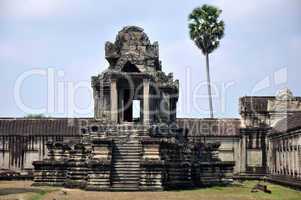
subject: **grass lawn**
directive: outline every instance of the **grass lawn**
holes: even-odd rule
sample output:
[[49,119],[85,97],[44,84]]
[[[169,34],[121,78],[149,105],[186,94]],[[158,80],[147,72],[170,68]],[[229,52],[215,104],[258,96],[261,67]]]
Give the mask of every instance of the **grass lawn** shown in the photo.
[[273,193],[269,194],[260,191],[254,193],[250,192],[251,190],[258,181],[246,181],[242,184],[235,184],[230,186],[224,187],[214,187],[189,191],[182,191],[182,193],[186,193],[187,197],[191,197],[193,199],[197,199],[193,196],[199,196],[201,200],[203,196],[203,199],[209,198],[215,200],[250,200],[301,200],[301,192],[292,189],[277,185],[268,183],[265,183],[272,192]]
[[247,181],[242,184],[236,184],[225,187],[216,187],[188,190],[169,191],[157,192],[89,192],[76,189],[70,189],[46,187],[32,187],[30,186],[32,182],[28,181],[2,181],[0,184],[0,200],[14,200],[18,199],[27,200],[54,200],[52,199],[61,200],[97,200],[101,199],[108,200],[163,200],[171,199],[180,200],[249,200],[301,200],[301,192],[277,185],[268,183],[268,187],[272,192],[272,194],[268,194],[261,192],[252,193],[250,192],[252,188],[258,181]]

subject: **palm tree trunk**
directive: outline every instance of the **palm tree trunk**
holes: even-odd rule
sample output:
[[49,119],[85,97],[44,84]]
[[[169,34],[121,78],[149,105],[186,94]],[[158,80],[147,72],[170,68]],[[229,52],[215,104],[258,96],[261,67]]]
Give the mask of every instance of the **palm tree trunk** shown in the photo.
[[204,56],[206,56],[206,65],[207,81],[208,90],[209,104],[210,114],[210,118],[213,118],[213,108],[212,101],[211,86],[210,76],[209,65],[209,55],[208,53]]

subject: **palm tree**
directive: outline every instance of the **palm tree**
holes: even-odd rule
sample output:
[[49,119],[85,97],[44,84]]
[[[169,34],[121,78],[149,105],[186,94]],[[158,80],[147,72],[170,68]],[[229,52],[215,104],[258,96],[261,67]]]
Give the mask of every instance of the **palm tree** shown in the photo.
[[210,117],[213,118],[213,109],[212,102],[211,85],[210,81],[209,62],[209,54],[213,52],[219,46],[221,38],[224,36],[224,22],[219,19],[222,10],[218,9],[217,7],[205,4],[201,7],[195,8],[189,16],[189,29],[190,37],[206,57],[206,69],[207,77],[208,93],[209,99]]

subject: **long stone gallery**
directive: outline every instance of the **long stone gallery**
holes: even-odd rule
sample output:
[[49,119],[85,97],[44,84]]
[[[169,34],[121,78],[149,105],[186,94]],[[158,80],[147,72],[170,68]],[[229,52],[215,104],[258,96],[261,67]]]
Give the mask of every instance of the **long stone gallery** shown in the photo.
[[105,56],[109,66],[103,73],[92,77],[91,85],[94,93],[94,118],[43,118],[39,119],[21,118],[0,118],[0,169],[13,171],[19,175],[26,174],[33,177],[35,185],[43,185],[60,186],[90,190],[106,190],[110,191],[129,190],[160,190],[174,188],[198,187],[211,185],[231,183],[235,179],[263,179],[301,188],[301,97],[294,97],[290,90],[284,89],[276,96],[246,96],[239,99],[240,118],[207,119],[185,118],[177,118],[176,110],[179,93],[179,82],[173,78],[173,74],[165,74],[162,70],[157,42],[152,43],[141,27],[129,26],[123,28],[117,35],[115,42],[107,42],[105,46]]

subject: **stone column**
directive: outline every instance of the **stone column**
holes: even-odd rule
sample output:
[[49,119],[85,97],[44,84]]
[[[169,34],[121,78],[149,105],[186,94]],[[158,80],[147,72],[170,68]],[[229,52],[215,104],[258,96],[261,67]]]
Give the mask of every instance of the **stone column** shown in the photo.
[[298,166],[299,168],[298,163],[298,150],[296,141],[295,140],[294,149],[294,157],[295,165],[294,174],[296,177],[296,173],[298,177],[298,168],[299,170]]
[[110,95],[111,99],[109,100],[111,100],[110,105],[111,103],[111,119],[112,121],[117,123],[118,121],[118,102],[117,85],[117,80],[113,79],[111,81],[111,88]]
[[292,145],[291,149],[291,153],[292,165],[292,175],[294,178],[295,174],[295,170],[296,166],[295,161],[295,151],[294,147],[295,149],[294,142],[294,137],[292,137],[291,140],[292,140],[291,145]]
[[143,121],[146,125],[147,124],[149,123],[149,80],[147,79],[143,79]]
[[291,161],[290,154],[289,141],[287,141],[286,150],[287,165],[287,174],[290,175]]
[[246,137],[245,133],[242,133],[241,150],[241,172],[244,172],[242,173],[246,172],[246,158],[247,160],[246,155]]
[[125,107],[124,96],[124,90],[119,89],[118,94],[118,105],[120,106],[119,108],[120,112],[118,113],[119,115],[119,121],[120,123],[123,122],[124,118],[124,111]]
[[281,137],[281,142],[282,144],[281,145],[280,160],[280,164],[281,174],[284,174],[284,169],[286,164],[285,160],[284,151],[284,143],[283,145],[282,140],[283,140]]
[[241,160],[241,149],[240,151],[241,143],[241,139],[235,139],[234,146],[235,144],[234,149],[234,158],[235,164],[234,169],[234,173],[238,173],[240,172]]
[[297,169],[298,173],[297,171],[298,175],[298,178],[301,179],[301,144],[300,146],[301,142],[301,134],[299,134],[296,139],[297,149],[297,164],[298,168],[297,166],[298,171]]
[[275,159],[276,159],[275,164],[275,173],[279,174],[278,173],[279,167],[278,163],[279,161],[279,150],[278,146],[279,148],[278,144],[277,147],[275,144],[277,144],[277,143],[274,143],[274,146],[275,150],[276,148],[276,152]]

